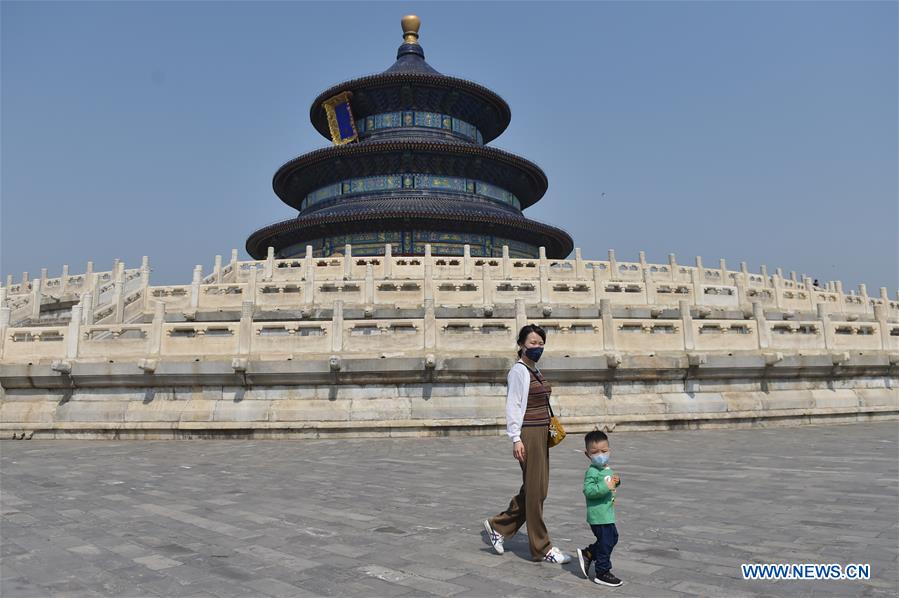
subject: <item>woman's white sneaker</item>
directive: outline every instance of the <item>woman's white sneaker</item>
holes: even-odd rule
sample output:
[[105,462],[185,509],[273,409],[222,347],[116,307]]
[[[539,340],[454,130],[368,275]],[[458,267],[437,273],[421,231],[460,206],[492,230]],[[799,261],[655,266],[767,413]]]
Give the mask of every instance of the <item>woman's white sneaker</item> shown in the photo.
[[491,544],[496,553],[500,555],[504,553],[504,539],[502,535],[494,531],[488,519],[484,519],[483,525],[487,533],[487,539]]
[[571,561],[571,557],[561,551],[556,547],[552,547],[546,554],[543,561],[559,564],[565,564]]

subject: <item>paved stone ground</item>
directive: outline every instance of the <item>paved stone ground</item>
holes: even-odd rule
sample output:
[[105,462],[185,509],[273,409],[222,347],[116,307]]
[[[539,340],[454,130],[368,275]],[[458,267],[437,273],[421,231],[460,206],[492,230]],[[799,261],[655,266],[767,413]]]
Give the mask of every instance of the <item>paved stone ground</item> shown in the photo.
[[[613,434],[613,464],[623,477],[617,508],[621,541],[613,556],[614,571],[627,582],[618,589],[600,587],[582,578],[574,565],[531,564],[523,533],[506,543],[511,552],[495,556],[484,541],[480,521],[505,506],[521,480],[508,443],[500,438],[468,438],[331,441],[5,441],[0,444],[2,532],[0,571],[2,596],[204,596],[531,596],[554,593],[570,596],[895,596],[899,588],[899,424],[884,423],[821,427]],[[555,543],[568,552],[589,542],[580,486],[585,465],[580,436],[571,436],[552,452],[552,480],[545,515]],[[871,563],[871,581],[743,581],[739,567],[744,562]]]

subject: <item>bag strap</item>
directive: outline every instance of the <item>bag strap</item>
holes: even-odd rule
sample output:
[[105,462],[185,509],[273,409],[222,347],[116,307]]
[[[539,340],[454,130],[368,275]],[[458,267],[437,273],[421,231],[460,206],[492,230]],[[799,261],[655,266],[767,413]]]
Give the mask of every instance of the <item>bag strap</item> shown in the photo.
[[517,361],[515,365],[519,364],[523,366],[530,372],[534,374],[535,378],[543,385],[545,379],[542,375],[536,368],[532,369],[521,361]]

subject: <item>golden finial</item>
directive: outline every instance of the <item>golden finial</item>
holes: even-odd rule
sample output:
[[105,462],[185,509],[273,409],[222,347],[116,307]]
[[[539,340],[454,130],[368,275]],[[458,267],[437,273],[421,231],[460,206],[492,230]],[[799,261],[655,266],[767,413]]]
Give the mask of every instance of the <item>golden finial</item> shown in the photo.
[[415,15],[405,15],[401,20],[404,36],[404,43],[411,44],[418,44],[419,30],[421,22],[419,17]]

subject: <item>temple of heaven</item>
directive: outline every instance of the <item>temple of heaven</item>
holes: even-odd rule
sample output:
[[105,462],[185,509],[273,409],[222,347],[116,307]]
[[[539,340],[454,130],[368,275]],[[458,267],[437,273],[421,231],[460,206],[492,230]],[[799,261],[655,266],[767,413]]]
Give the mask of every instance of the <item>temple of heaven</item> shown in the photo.
[[270,246],[279,259],[305,255],[308,245],[317,257],[341,254],[349,243],[355,256],[383,255],[387,243],[394,255],[423,255],[428,244],[433,255],[461,256],[467,244],[472,256],[500,256],[505,245],[511,257],[536,258],[542,245],[548,258],[561,259],[572,253],[573,241],[565,231],[525,218],[521,211],[539,201],[548,188],[547,175],[529,160],[487,145],[505,130],[511,119],[510,107],[498,94],[475,83],[439,73],[427,63],[418,40],[419,18],[411,15],[402,19],[404,41],[398,50],[396,62],[384,72],[343,82],[321,93],[311,104],[310,120],[317,131],[333,142],[333,146],[307,153],[284,164],[274,175],[273,188],[279,199],[299,212],[295,217],[257,230],[247,238],[246,249],[254,259],[264,258]]

